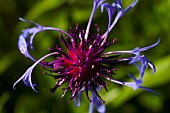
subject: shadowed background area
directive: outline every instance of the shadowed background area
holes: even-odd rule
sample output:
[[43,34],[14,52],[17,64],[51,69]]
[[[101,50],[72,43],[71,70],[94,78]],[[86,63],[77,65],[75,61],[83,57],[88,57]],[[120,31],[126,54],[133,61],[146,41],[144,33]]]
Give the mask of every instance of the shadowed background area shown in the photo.
[[[80,108],[75,108],[73,100],[68,105],[68,100],[70,97],[71,93],[67,93],[62,99],[61,97],[62,91],[59,87],[53,96],[49,89],[54,86],[55,80],[43,74],[43,69],[38,65],[33,72],[33,82],[37,84],[37,88],[40,93],[36,93],[30,88],[26,86],[21,82],[16,86],[16,90],[12,89],[13,84],[26,70],[33,62],[29,59],[23,56],[19,51],[17,45],[18,37],[20,34],[22,29],[33,26],[31,24],[22,22],[17,19],[20,17],[34,21],[44,26],[51,26],[60,28],[68,32],[71,25],[74,28],[78,23],[82,28],[86,28],[87,23],[92,9],[92,0],[35,0],[0,0],[0,113],[81,113],[88,113],[89,102],[83,93],[82,96],[81,104]],[[159,45],[143,53],[155,64],[157,71],[153,76],[151,70],[152,69],[147,69],[145,75],[143,85],[152,89],[159,93],[162,97],[158,97],[153,94],[147,92],[139,89],[135,91],[128,87],[119,85],[109,82],[108,93],[103,89],[100,93],[101,96],[106,102],[107,113],[169,113],[170,111],[170,76],[169,72],[170,66],[170,52],[169,48],[170,38],[169,32],[170,26],[170,0],[139,0],[138,4],[129,12],[122,17],[109,35],[109,40],[116,37],[117,41],[114,45],[109,48],[109,51],[114,50],[129,50],[138,47],[142,47],[150,45],[156,42],[160,37],[161,41]],[[34,42],[35,51],[30,53],[38,59],[49,52],[47,48],[54,47],[56,43],[61,44],[59,33],[47,31],[49,32],[38,33],[38,34],[35,38],[35,44]],[[98,9],[92,23],[91,32],[95,31],[95,23],[99,26],[101,33],[105,32],[108,21],[106,10],[104,13],[100,13],[100,9]],[[137,69],[132,66],[119,66],[115,76],[116,79],[127,81],[129,80],[127,74],[132,73],[138,77]],[[126,6],[133,1],[131,0],[123,0],[124,6]],[[110,4],[113,0],[109,0]]]

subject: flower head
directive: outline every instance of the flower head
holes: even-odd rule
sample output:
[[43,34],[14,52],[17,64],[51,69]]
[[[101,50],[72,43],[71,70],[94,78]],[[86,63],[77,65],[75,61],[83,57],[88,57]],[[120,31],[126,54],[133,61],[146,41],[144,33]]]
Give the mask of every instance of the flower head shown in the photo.
[[[143,81],[144,71],[148,66],[152,68],[154,74],[156,70],[153,63],[149,61],[147,57],[141,54],[142,51],[145,51],[157,45],[159,41],[152,45],[142,48],[138,47],[132,50],[119,51],[115,51],[105,52],[107,48],[115,43],[116,39],[113,39],[111,42],[107,41],[107,37],[109,33],[113,28],[120,18],[132,8],[135,6],[138,0],[134,0],[125,10],[122,6],[122,0],[116,0],[111,5],[103,0],[94,0],[92,12],[86,29],[81,28],[79,25],[75,25],[75,29],[71,27],[69,33],[66,32],[58,28],[51,27],[47,27],[37,24],[37,23],[20,18],[21,21],[32,23],[36,27],[24,29],[19,37],[18,46],[21,53],[35,62],[32,66],[30,66],[22,76],[14,83],[14,87],[19,81],[23,80],[26,85],[31,87],[34,91],[38,92],[35,88],[36,84],[33,84],[31,80],[31,75],[33,70],[36,65],[41,65],[45,70],[45,74],[50,76],[57,80],[53,88],[51,88],[51,93],[55,92],[57,88],[67,82],[69,85],[65,88],[61,88],[64,90],[63,97],[67,91],[73,92],[69,100],[74,99],[76,106],[80,106],[80,95],[84,91],[88,99],[91,102],[89,112],[91,113],[93,110],[93,106],[95,105],[100,113],[105,113],[105,107],[102,102],[104,102],[98,93],[101,88],[105,88],[107,92],[107,80],[119,84],[123,85],[128,86],[134,89],[141,88],[150,92],[158,94],[148,88],[141,86]],[[50,50],[50,53],[37,60],[33,57],[32,57],[28,51],[28,47],[33,48],[33,40],[35,35],[39,32],[45,31],[48,30],[53,30],[59,32],[63,44],[66,48],[66,50],[62,48],[56,43],[56,47]],[[114,79],[113,75],[115,74],[115,70],[117,70],[116,65],[124,63],[129,64],[134,64],[140,72],[140,75],[138,79],[129,73],[129,75],[135,82],[124,82]],[[100,33],[98,26],[96,24],[96,33],[91,33],[94,35],[89,35],[92,19],[97,8],[101,7],[102,13],[105,7],[108,14],[108,26],[106,32]],[[45,62],[44,59],[51,56],[55,59],[49,62]],[[124,54],[129,54],[129,57],[119,57]],[[92,97],[89,97],[89,92],[92,92]],[[113,15],[115,16],[113,20]]]

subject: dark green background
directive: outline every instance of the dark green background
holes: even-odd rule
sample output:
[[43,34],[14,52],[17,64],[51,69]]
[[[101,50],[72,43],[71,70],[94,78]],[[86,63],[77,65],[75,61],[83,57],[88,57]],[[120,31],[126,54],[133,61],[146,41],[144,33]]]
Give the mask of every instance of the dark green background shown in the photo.
[[[81,27],[85,28],[92,8],[92,0],[0,0],[0,113],[75,113],[87,113],[89,103],[84,94],[82,96],[81,108],[75,108],[73,101],[69,104],[67,102],[70,96],[68,92],[64,98],[59,98],[62,92],[59,88],[53,96],[49,90],[54,85],[55,80],[47,76],[42,74],[43,70],[40,66],[37,66],[33,72],[33,82],[38,84],[37,88],[40,93],[35,93],[31,88],[27,87],[21,81],[16,87],[16,91],[12,87],[13,83],[20,77],[33,62],[20,53],[17,47],[18,36],[20,35],[22,29],[32,26],[30,24],[18,21],[18,17],[22,17],[34,21],[43,25],[57,27],[62,29],[68,31],[70,26],[74,27],[78,23]],[[108,40],[117,37],[117,43],[109,48],[108,51],[115,50],[127,50],[132,49],[138,46],[143,47],[155,43],[160,37],[161,41],[159,45],[147,51],[142,53],[148,56],[149,59],[154,62],[157,69],[157,71],[153,76],[150,69],[147,69],[145,75],[143,85],[153,89],[161,95],[160,98],[145,91],[139,89],[135,91],[128,87],[124,86],[116,85],[113,83],[109,82],[109,92],[101,91],[100,94],[106,102],[107,113],[170,113],[170,49],[169,51],[170,44],[170,37],[169,33],[170,23],[170,0],[139,0],[138,4],[128,13],[122,18],[120,20],[110,34]],[[34,45],[36,51],[31,53],[37,58],[39,58],[48,52],[47,48],[52,47],[57,43],[60,43],[59,36],[56,32],[47,32],[43,33],[40,33],[36,36]],[[96,27],[93,25],[98,24],[102,33],[104,32],[107,26],[107,12],[100,14],[100,9],[98,9],[93,21],[91,32]],[[134,66],[120,66],[115,77],[117,79],[130,81],[128,80],[127,73],[138,75],[137,70]],[[124,7],[132,0],[124,0]]]

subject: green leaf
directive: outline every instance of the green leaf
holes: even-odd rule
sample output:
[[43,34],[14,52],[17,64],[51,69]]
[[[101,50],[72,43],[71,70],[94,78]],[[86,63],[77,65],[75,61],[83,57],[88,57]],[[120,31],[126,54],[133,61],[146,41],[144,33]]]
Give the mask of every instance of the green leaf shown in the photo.
[[9,99],[10,98],[10,94],[8,92],[4,92],[0,97],[0,113],[4,113],[4,106]]
[[2,72],[4,72],[8,69],[9,69],[10,66],[17,60],[19,59],[17,59],[18,57],[16,50],[15,50],[9,53],[4,55],[4,56],[0,58],[0,75],[4,73]]

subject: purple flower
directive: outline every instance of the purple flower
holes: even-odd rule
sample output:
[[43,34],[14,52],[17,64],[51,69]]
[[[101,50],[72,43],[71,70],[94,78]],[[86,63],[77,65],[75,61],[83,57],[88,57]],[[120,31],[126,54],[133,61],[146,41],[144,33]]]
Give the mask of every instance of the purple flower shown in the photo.
[[[107,91],[107,86],[108,84],[106,80],[119,84],[131,87],[135,90],[141,88],[157,95],[157,93],[152,90],[141,85],[145,70],[149,66],[153,70],[153,74],[156,70],[153,63],[149,61],[147,57],[141,54],[141,52],[145,51],[157,45],[161,41],[159,40],[154,44],[146,47],[140,48],[138,47],[132,50],[119,51],[115,51],[105,52],[107,48],[115,43],[116,38],[109,42],[107,40],[108,33],[112,30],[115,25],[122,16],[135,6],[138,0],[134,0],[127,8],[122,8],[122,0],[115,0],[111,5],[103,0],[94,0],[92,12],[86,29],[81,28],[79,25],[75,25],[75,29],[71,28],[69,32],[66,32],[58,28],[51,27],[47,27],[37,24],[37,23],[20,18],[20,20],[25,22],[32,23],[36,27],[24,29],[19,37],[18,46],[21,53],[35,62],[32,66],[30,66],[22,76],[14,83],[13,87],[15,88],[15,85],[23,79],[24,84],[31,87],[34,91],[38,92],[35,88],[36,84],[32,84],[31,75],[33,70],[36,65],[41,65],[45,70],[45,74],[52,77],[57,80],[53,88],[51,88],[51,93],[55,92],[57,88],[61,86],[67,82],[68,86],[65,88],[61,88],[64,92],[62,96],[64,96],[67,91],[72,92],[70,100],[74,99],[75,104],[78,108],[80,105],[80,97],[81,93],[86,93],[87,99],[91,102],[90,105],[89,113],[93,113],[93,106],[96,106],[97,110],[101,113],[105,113],[106,110],[104,105],[104,101],[100,96],[98,92],[103,88]],[[33,40],[35,35],[39,32],[48,31],[46,30],[51,30],[59,32],[63,44],[66,48],[66,50],[60,47],[56,43],[56,47],[50,50],[50,53],[37,60],[29,54],[28,48],[33,49]],[[140,75],[138,79],[129,73],[129,75],[135,82],[126,82],[115,80],[113,76],[111,75],[115,75],[116,65],[123,63],[129,65],[134,64],[139,71]],[[94,14],[97,8],[101,7],[101,11],[103,12],[105,8],[108,14],[108,25],[107,29],[104,33],[100,33],[98,26],[96,24],[96,33],[93,33],[93,35],[89,35],[91,25]],[[49,62],[45,62],[44,59],[53,56],[55,59]],[[129,54],[129,57],[123,57],[123,54]],[[92,92],[92,97],[89,97],[89,92]]]

